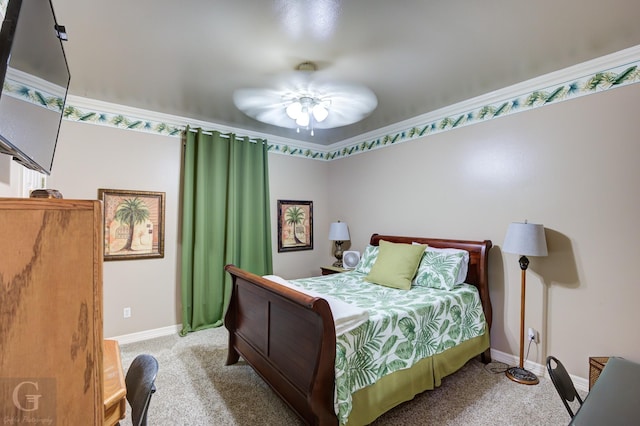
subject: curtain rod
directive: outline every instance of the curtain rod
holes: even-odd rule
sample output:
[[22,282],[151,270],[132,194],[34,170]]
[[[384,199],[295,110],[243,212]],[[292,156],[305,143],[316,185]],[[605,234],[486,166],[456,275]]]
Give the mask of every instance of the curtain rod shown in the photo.
[[[190,132],[197,133],[198,129],[200,129],[204,134],[211,135],[213,134],[214,130],[206,130],[199,128],[193,128],[189,127],[188,131]],[[253,138],[246,136],[235,135],[238,136],[236,137],[243,138],[248,137],[250,142],[256,143],[263,140],[266,141],[266,138]],[[224,138],[230,139],[230,134],[234,134],[232,132],[226,133],[224,133],[217,131],[223,139]]]

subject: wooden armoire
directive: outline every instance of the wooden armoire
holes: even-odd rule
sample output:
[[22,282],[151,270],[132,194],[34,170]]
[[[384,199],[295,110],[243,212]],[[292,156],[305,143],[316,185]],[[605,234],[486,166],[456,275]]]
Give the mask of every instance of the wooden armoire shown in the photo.
[[104,420],[103,395],[103,336],[102,289],[103,259],[102,208],[101,201],[49,199],[26,199],[0,198],[0,414],[5,423],[20,424],[102,425]]

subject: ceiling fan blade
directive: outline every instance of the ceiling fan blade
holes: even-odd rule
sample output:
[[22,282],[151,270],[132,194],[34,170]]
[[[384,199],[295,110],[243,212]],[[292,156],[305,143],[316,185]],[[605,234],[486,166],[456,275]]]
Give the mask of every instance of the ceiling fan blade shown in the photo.
[[235,106],[247,115],[259,121],[275,125],[280,127],[295,128],[296,124],[286,115],[282,92],[270,89],[239,89],[234,92],[233,98]]
[[265,89],[241,89],[235,91],[233,95],[234,104],[241,110],[265,107],[274,107],[278,105],[283,105],[282,94],[275,90]]

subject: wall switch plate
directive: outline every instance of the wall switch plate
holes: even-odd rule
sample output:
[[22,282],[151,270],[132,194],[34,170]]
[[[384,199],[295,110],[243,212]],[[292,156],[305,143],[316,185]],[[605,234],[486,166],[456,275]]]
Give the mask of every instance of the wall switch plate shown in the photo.
[[125,307],[123,311],[123,317],[126,318],[130,318],[131,316],[131,308],[129,307]]

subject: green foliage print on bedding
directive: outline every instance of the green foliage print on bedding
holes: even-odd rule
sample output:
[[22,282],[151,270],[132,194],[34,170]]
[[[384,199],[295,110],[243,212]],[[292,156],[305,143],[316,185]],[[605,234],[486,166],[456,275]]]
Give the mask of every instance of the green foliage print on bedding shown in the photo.
[[379,246],[368,245],[365,249],[362,256],[360,260],[356,266],[355,271],[360,273],[367,274],[371,271],[371,269],[377,258],[379,251]]
[[414,285],[449,290],[455,287],[458,274],[465,256],[461,253],[445,253],[429,251],[425,251],[414,280]]
[[362,281],[365,274],[354,271],[344,273],[296,280],[291,282],[297,286],[331,296],[367,309],[369,313],[369,320],[350,332],[337,336],[336,345],[336,382],[335,397],[336,413],[341,424],[346,423],[352,406],[352,393],[375,382],[380,378],[389,373],[410,367],[421,359],[440,353],[468,339],[482,335],[485,330],[485,321],[480,300],[474,287],[467,285],[456,286],[453,290],[444,290],[422,287],[413,287],[409,291],[376,285]]

